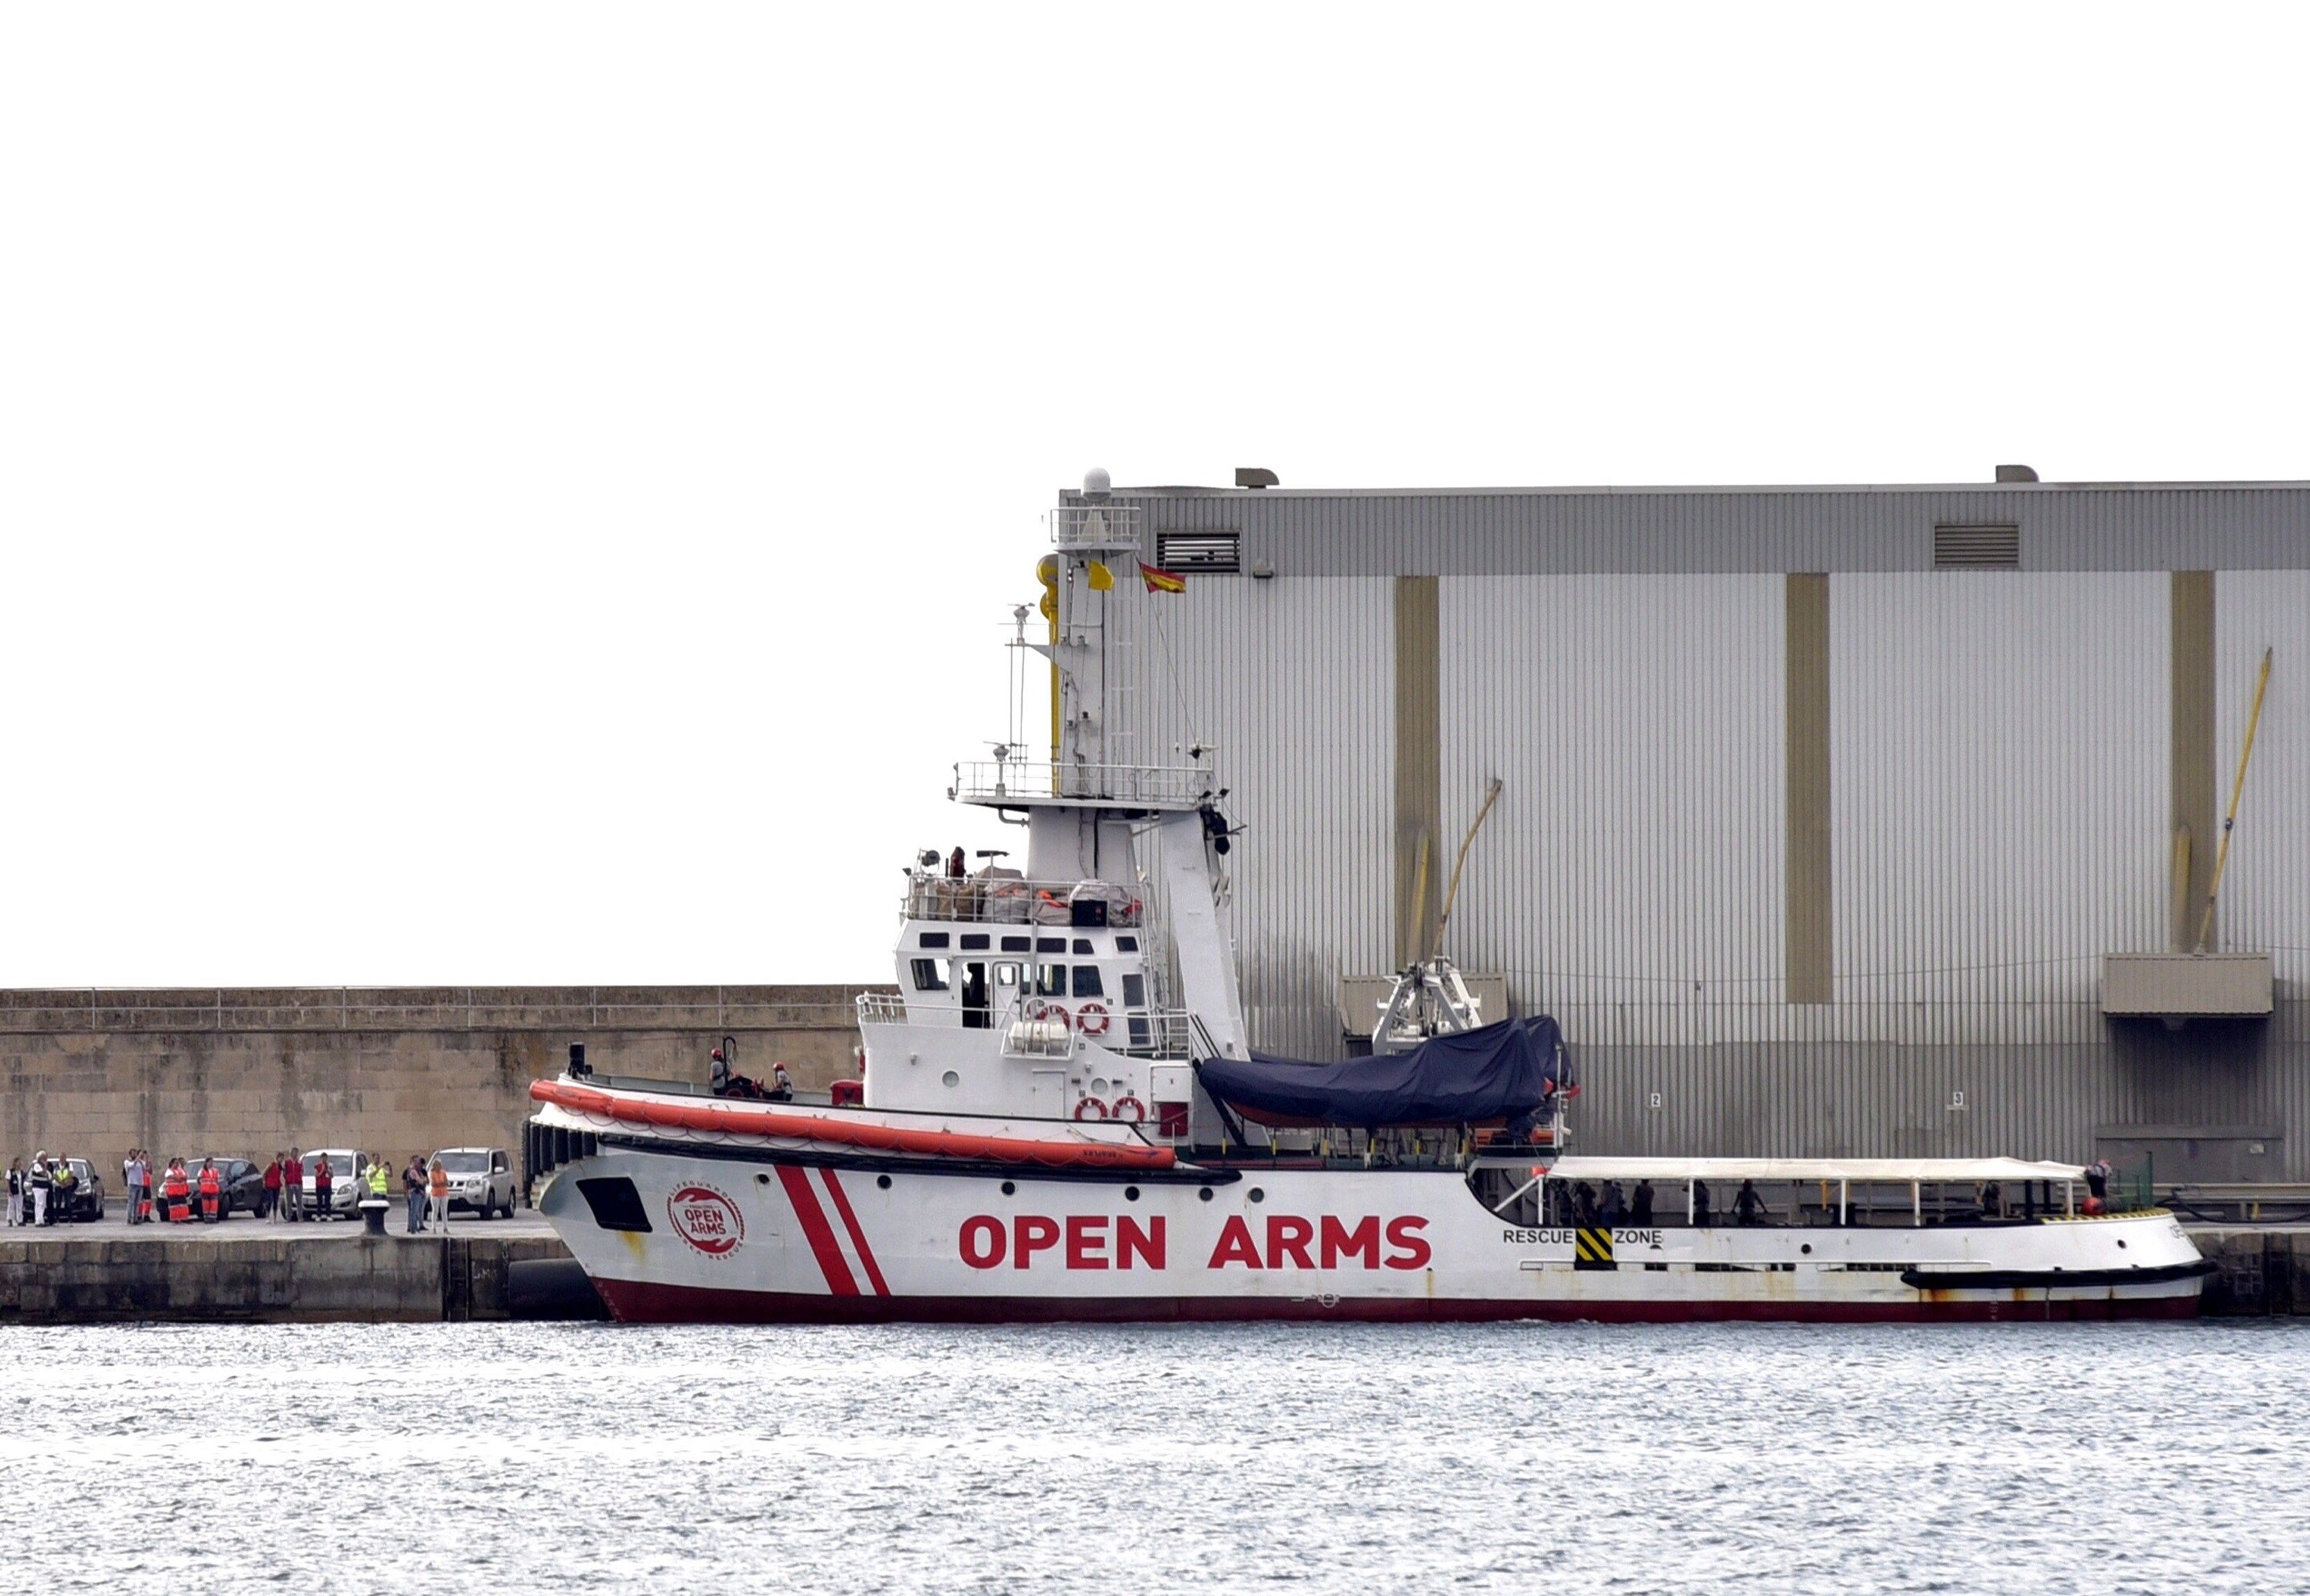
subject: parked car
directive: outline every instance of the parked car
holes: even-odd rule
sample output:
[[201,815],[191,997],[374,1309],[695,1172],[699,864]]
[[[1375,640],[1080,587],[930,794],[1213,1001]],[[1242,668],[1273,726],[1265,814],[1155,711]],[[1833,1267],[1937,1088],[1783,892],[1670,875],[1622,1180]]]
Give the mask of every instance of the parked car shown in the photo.
[[514,1214],[517,1186],[508,1152],[502,1149],[479,1148],[442,1149],[432,1156],[442,1163],[449,1184],[449,1207],[453,1212],[460,1209],[478,1213],[484,1219]]
[[100,1177],[91,1161],[77,1157],[68,1157],[61,1161],[69,1167],[75,1178],[74,1185],[65,1193],[52,1195],[55,1219],[58,1222],[95,1222],[103,1219],[106,1205],[105,1193]]
[[[324,1149],[302,1154],[304,1209],[309,1218],[335,1217],[359,1219],[359,1201],[368,1194],[365,1181],[369,1161],[366,1154],[351,1149]],[[332,1169],[332,1194],[329,1212],[324,1216],[317,1208],[316,1169],[325,1157]]]
[[[257,1213],[264,1189],[263,1169],[248,1160],[212,1156],[222,1179],[222,1217],[229,1218],[235,1212]],[[198,1180],[203,1158],[196,1157],[185,1160],[192,1188],[192,1206],[196,1216],[199,1211]]]

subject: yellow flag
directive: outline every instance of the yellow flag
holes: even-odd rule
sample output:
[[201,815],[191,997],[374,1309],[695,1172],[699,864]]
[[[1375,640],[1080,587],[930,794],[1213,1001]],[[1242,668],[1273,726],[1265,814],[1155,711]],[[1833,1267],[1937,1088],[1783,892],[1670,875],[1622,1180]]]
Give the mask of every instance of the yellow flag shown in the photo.
[[1114,577],[1111,570],[1101,562],[1092,560],[1088,562],[1088,575],[1089,585],[1092,590],[1101,592],[1110,591],[1114,585]]

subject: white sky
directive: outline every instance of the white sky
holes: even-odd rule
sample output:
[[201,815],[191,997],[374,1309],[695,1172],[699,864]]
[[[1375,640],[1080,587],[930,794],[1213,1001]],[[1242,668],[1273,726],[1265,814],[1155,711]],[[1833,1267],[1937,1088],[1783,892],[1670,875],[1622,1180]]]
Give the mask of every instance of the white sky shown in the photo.
[[915,847],[994,840],[996,828],[943,802],[948,764],[1002,733],[1005,612],[1032,594],[1042,510],[1095,463],[1123,482],[1220,482],[1255,463],[1295,486],[1983,480],[2009,459],[2055,479],[2305,477],[2304,23],[2294,12],[2167,7],[1334,7],[182,6],[13,5],[0,30],[0,985],[860,980],[883,977],[902,864]]

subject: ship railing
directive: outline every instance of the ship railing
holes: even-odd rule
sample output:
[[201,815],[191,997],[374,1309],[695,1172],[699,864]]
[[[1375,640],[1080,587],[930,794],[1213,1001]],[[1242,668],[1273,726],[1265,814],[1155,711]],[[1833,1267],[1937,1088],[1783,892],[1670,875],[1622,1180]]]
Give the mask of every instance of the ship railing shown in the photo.
[[1150,1060],[1185,1061],[1196,1057],[1197,1022],[1185,1011],[1121,1009],[1108,1015],[1099,1034],[1085,1037],[1072,1006],[1058,1000],[1027,997],[1011,1002],[1000,1011],[931,1004],[910,1010],[897,994],[869,993],[857,998],[857,1015],[860,1025],[907,1025],[960,1029],[984,1029],[1000,1033],[1005,1053],[1018,1056],[1069,1058],[1082,1043],[1092,1043],[1113,1053]]
[[856,1018],[861,1025],[906,1023],[908,1019],[908,1011],[904,998],[898,993],[869,993],[860,994],[856,1000]]
[[1202,766],[1155,766],[1131,764],[1089,764],[1008,759],[958,762],[948,797],[958,801],[997,803],[1012,799],[1022,804],[1055,800],[1091,801],[1172,808],[1190,808],[1215,792],[1213,773]]
[[1051,513],[1053,542],[1061,548],[1131,551],[1141,548],[1141,509],[1137,506],[1100,503],[1061,507]]
[[1146,906],[1135,889],[1115,883],[1097,880],[1037,880],[1006,873],[986,872],[960,879],[928,871],[909,872],[904,910],[907,919],[1012,925],[1066,927],[1103,925],[1133,928],[1142,925]]

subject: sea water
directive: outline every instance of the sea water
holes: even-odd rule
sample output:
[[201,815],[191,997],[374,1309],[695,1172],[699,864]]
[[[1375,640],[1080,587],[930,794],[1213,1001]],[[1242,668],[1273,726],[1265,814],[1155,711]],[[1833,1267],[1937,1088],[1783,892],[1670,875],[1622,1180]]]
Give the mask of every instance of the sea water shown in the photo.
[[2199,1323],[1949,1327],[1237,1326],[722,1329],[548,1324],[0,1329],[0,1588],[318,1592],[737,1591],[1136,1592],[1266,1590],[2211,1592],[2310,1589],[2310,1323]]

